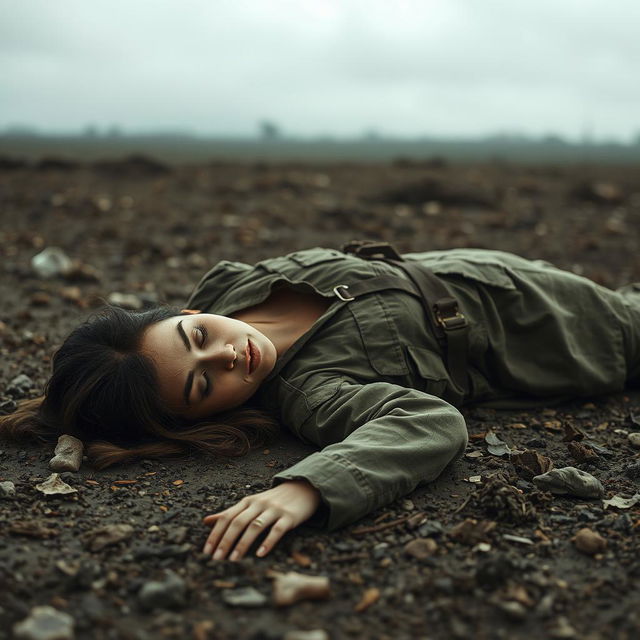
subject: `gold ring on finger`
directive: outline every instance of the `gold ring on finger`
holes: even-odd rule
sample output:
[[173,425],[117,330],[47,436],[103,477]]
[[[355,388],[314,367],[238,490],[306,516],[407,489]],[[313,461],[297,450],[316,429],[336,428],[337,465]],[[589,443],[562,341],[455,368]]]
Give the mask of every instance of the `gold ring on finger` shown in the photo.
[[255,524],[260,527],[263,527],[265,523],[259,518],[255,518],[253,522]]

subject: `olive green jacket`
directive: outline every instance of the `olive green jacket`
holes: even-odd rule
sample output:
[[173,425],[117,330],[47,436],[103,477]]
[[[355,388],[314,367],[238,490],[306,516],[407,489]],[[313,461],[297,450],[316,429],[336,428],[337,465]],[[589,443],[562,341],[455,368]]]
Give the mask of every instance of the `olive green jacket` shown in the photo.
[[[303,477],[319,490],[323,503],[311,522],[334,530],[413,490],[420,483],[434,480],[451,461],[463,455],[468,440],[464,418],[450,402],[457,401],[438,345],[427,326],[421,301],[405,292],[391,289],[345,302],[336,297],[333,287],[384,274],[405,275],[399,269],[380,261],[369,261],[331,249],[313,248],[251,265],[223,260],[202,278],[188,302],[188,307],[226,316],[265,300],[274,286],[285,285],[319,294],[334,301],[324,314],[278,361],[258,393],[262,404],[276,413],[283,424],[304,441],[321,449],[274,477],[272,484]],[[606,392],[623,388],[626,372],[622,325],[628,316],[620,295],[542,262],[531,262],[503,252],[463,249],[404,255],[406,259],[421,261],[446,282],[471,324],[468,366],[471,388],[462,402],[492,402],[496,405],[531,403],[530,397],[549,399]],[[584,319],[596,311],[607,320],[596,323]]]

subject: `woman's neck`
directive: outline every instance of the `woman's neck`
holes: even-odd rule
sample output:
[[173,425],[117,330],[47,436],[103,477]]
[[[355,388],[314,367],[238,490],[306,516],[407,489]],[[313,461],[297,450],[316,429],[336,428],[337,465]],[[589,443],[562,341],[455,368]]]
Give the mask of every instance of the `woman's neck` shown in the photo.
[[262,332],[274,344],[278,356],[283,355],[302,335],[308,331],[315,322],[326,310],[330,306],[331,301],[312,293],[303,293],[290,288],[281,288],[274,291],[264,302],[232,314],[233,318],[244,321]]

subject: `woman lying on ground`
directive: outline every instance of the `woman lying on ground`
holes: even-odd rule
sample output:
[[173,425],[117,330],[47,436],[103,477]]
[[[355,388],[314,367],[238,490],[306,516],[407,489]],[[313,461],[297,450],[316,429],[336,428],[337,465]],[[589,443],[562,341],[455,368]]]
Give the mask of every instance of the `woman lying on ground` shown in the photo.
[[316,247],[251,265],[226,261],[217,264],[198,284],[182,313],[164,308],[138,313],[109,308],[74,330],[53,358],[53,371],[44,398],[25,402],[15,414],[0,419],[0,431],[8,436],[33,435],[52,440],[66,432],[85,440],[89,457],[98,468],[133,459],[179,454],[195,448],[219,455],[241,455],[274,433],[277,421],[320,450],[274,476],[271,487],[203,520],[212,527],[203,551],[217,558],[241,559],[261,532],[267,533],[256,555],[265,556],[286,532],[306,521],[333,531],[436,478],[451,461],[461,456],[468,440],[465,421],[455,406],[481,402],[494,407],[517,408],[618,391],[640,374],[640,292],[636,284],[616,292],[540,261],[532,262],[504,252],[468,249],[397,255],[388,246],[358,247],[355,242],[349,253]]

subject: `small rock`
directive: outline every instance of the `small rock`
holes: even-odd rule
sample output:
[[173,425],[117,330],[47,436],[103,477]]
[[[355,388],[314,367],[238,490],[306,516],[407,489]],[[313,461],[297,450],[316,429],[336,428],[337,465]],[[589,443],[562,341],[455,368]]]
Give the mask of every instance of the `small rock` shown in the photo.
[[438,545],[432,538],[417,538],[407,543],[404,547],[404,551],[406,554],[419,560],[423,560],[428,558],[433,555],[437,549]]
[[15,486],[13,482],[9,481],[0,482],[0,499],[10,499],[15,497],[16,493]]
[[68,471],[78,472],[81,464],[83,453],[83,442],[74,436],[64,434],[59,437],[54,453],[55,457],[51,459],[49,465],[52,470],[61,472]]
[[636,448],[640,448],[640,432],[633,432],[628,434],[628,441],[631,446]]
[[444,528],[441,522],[437,520],[429,520],[421,524],[418,529],[418,532],[421,537],[437,536],[443,532]]
[[31,295],[30,300],[31,305],[36,306],[48,306],[51,301],[51,296],[47,292],[41,291],[36,291]]
[[592,555],[602,552],[606,549],[607,541],[598,533],[588,528],[581,528],[572,539],[577,549],[585,554]]
[[144,305],[142,301],[136,295],[117,292],[113,292],[108,296],[107,300],[111,305],[134,311],[141,310]]
[[407,521],[406,526],[410,529],[414,529],[423,523],[426,519],[426,514],[423,512],[419,512],[409,517]]
[[301,600],[316,600],[329,598],[330,592],[329,578],[324,576],[311,576],[294,572],[290,572],[283,574],[277,574],[274,579],[272,596],[275,606],[287,606],[295,603]]
[[288,631],[283,635],[283,640],[331,640],[329,635],[326,631],[319,629],[314,630],[294,630]]
[[77,493],[77,489],[73,488],[61,479],[58,473],[53,473],[42,483],[35,485],[35,488],[46,495],[63,495]]
[[33,381],[26,374],[20,374],[12,379],[6,389],[7,393],[15,397],[23,397],[33,388]]
[[452,527],[448,532],[450,537],[464,544],[473,545],[486,540],[487,536],[496,526],[495,521],[481,520],[479,521],[472,518],[468,518]]
[[252,608],[264,606],[267,602],[267,597],[254,588],[252,587],[243,587],[245,588],[231,589],[225,589],[222,593],[222,598],[226,604],[233,606],[248,608]]
[[71,616],[50,606],[36,606],[31,611],[28,617],[24,620],[15,624],[13,628],[14,636],[18,640],[73,640],[74,636],[74,621]]
[[624,469],[624,472],[626,476],[633,480],[640,480],[640,462],[634,462],[626,465]]
[[174,544],[181,545],[185,540],[187,536],[188,532],[188,528],[184,526],[180,526],[173,529],[169,530],[167,534],[167,541]]
[[83,534],[82,538],[84,542],[89,548],[93,552],[99,551],[106,547],[127,539],[133,535],[134,531],[133,527],[128,524],[110,524],[94,529]]
[[61,275],[66,275],[73,269],[73,262],[63,250],[57,247],[48,247],[33,257],[31,261],[31,265],[33,269],[39,277],[50,278]]
[[568,639],[576,637],[576,632],[569,622],[567,618],[563,616],[559,616],[553,624],[548,630],[550,637],[561,640],[562,639]]
[[520,621],[525,619],[527,614],[527,610],[521,603],[514,601],[504,601],[496,603],[499,608],[510,618],[515,621]]
[[142,586],[138,594],[138,598],[141,608],[146,611],[150,611],[157,608],[162,609],[180,609],[186,605],[186,585],[184,580],[178,575],[172,571],[167,571],[163,581],[149,581]]
[[604,496],[604,488],[600,481],[590,474],[574,467],[565,467],[558,469],[554,469],[546,473],[533,477],[533,483],[540,489],[559,495],[569,495],[586,498],[598,498]]

